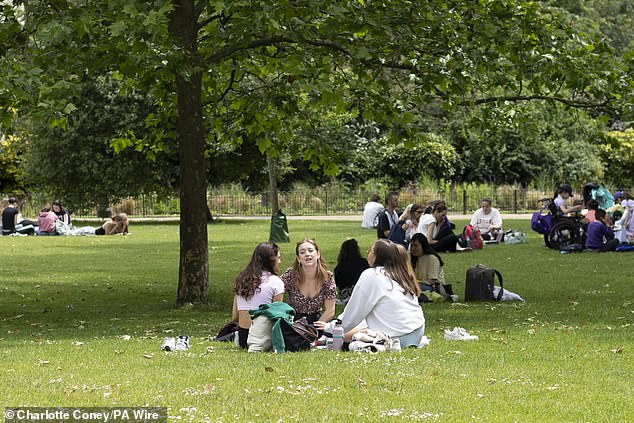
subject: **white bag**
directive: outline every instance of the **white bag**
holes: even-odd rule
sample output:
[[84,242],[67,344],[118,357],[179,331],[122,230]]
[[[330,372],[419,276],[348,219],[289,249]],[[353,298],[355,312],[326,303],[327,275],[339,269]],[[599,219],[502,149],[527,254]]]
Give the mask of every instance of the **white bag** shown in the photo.
[[70,235],[72,228],[61,220],[57,220],[55,223],[56,231],[59,235]]
[[252,324],[250,328],[247,340],[248,352],[267,352],[272,350],[272,330],[273,322],[265,316],[259,316],[252,320]]

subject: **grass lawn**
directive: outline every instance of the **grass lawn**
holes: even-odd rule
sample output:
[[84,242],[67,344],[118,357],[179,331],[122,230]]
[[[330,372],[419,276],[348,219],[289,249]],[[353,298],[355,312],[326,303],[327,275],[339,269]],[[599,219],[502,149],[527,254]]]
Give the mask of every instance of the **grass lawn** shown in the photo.
[[[230,317],[230,282],[247,262],[256,243],[268,238],[268,221],[210,225],[210,305],[175,308],[179,256],[178,225],[133,225],[128,237],[0,237],[0,406],[167,406],[171,420],[198,421],[367,421],[390,420],[536,422],[634,422],[634,307],[632,253],[589,253],[562,255],[545,247],[537,234],[528,231],[528,222],[508,221],[506,226],[522,228],[529,236],[528,244],[487,246],[482,251],[444,255],[446,279],[462,298],[466,268],[483,262],[502,272],[506,287],[526,298],[526,303],[483,303],[423,305],[431,345],[423,349],[373,355],[324,351],[289,354],[248,354],[231,345],[208,341]],[[288,221],[293,242],[307,236],[315,238],[332,270],[340,245],[348,237],[357,237],[364,251],[375,238],[375,232],[362,230],[357,222]],[[190,351],[166,353],[159,350],[164,336],[191,335],[192,345]],[[481,338],[474,342],[443,341],[442,329],[459,325]],[[294,257],[294,243],[282,245],[282,269],[290,265]]]

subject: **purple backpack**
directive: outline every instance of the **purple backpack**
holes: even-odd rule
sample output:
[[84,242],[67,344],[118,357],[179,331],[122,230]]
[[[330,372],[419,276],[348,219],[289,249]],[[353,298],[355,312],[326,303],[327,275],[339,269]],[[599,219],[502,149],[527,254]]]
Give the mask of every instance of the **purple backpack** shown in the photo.
[[549,207],[547,203],[540,211],[533,213],[531,220],[531,229],[536,232],[546,235],[549,234],[552,228],[552,214],[541,214],[545,209]]

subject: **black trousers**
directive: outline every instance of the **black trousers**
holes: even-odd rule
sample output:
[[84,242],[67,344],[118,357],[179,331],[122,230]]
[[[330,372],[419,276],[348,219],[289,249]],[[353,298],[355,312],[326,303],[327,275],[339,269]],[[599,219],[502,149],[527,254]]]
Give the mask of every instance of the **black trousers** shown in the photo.
[[248,348],[247,344],[247,340],[249,332],[249,329],[247,328],[238,327],[238,339],[240,348],[246,349]]
[[457,236],[453,232],[451,228],[444,226],[440,230],[435,239],[437,243],[431,245],[435,252],[455,252],[456,250]]

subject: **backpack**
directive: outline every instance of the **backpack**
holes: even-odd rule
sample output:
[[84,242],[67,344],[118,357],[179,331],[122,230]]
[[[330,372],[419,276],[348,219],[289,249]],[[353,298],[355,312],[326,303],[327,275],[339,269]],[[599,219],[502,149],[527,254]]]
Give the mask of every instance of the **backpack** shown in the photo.
[[462,238],[466,241],[466,246],[472,249],[483,249],[483,241],[479,229],[471,225],[467,225],[463,230]]
[[[497,301],[501,301],[504,290],[503,285],[503,278],[498,270],[490,268],[480,264],[467,270],[466,277],[465,294],[464,301],[489,301],[493,300]],[[497,296],[494,297],[494,278],[497,275],[499,281],[500,289]]]
[[395,224],[392,227],[389,234],[388,239],[393,242],[399,244],[404,245],[402,246],[407,247],[406,235],[406,231],[402,228],[403,222],[400,221]]
[[531,220],[531,229],[536,232],[545,235],[549,234],[552,228],[552,214],[542,214],[543,212],[550,205],[546,205],[539,211],[533,213]]

